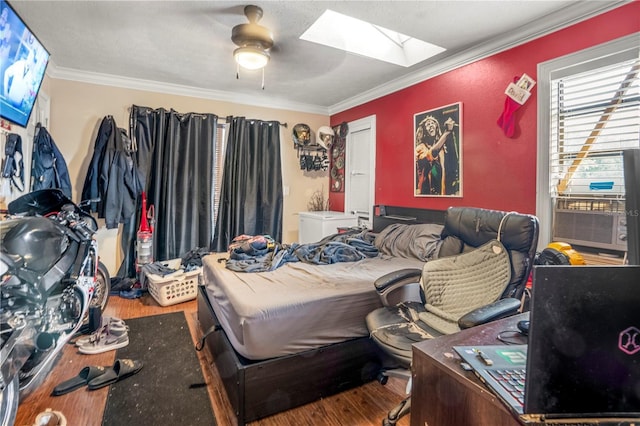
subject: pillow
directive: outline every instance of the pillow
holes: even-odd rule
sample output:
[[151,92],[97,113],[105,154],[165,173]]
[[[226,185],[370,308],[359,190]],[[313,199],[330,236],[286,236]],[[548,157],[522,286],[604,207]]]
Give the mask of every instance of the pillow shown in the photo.
[[460,254],[463,250],[464,244],[462,240],[455,236],[449,235],[442,240],[442,244],[440,245],[440,249],[437,257],[440,258]]
[[383,229],[375,238],[374,244],[381,253],[392,256],[406,258],[414,258],[423,261],[427,261],[437,257],[442,241],[440,236],[444,225],[434,224],[392,224]]

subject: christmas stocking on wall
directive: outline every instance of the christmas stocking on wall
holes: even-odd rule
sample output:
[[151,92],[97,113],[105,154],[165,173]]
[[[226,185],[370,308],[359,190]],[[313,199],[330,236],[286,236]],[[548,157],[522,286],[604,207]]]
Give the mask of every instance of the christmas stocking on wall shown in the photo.
[[[505,101],[503,111],[497,121],[498,126],[502,129],[505,135],[510,138],[514,136],[515,130],[515,113],[522,105],[507,95]],[[519,80],[519,76],[515,76],[513,82],[515,83]]]
[[522,77],[516,76],[511,84],[509,84],[505,92],[507,96],[505,100],[503,111],[497,121],[498,126],[502,129],[505,135],[510,138],[514,136],[515,130],[516,111],[526,102],[530,95],[530,90],[536,82],[524,73]]

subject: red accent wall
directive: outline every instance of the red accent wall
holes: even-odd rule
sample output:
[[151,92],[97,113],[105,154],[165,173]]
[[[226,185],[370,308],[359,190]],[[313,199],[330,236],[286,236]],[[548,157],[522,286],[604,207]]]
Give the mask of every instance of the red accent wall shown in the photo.
[[[375,194],[375,204],[381,204],[444,210],[450,206],[471,206],[535,214],[536,195],[537,95],[535,87],[530,98],[516,113],[517,129],[513,138],[507,138],[495,122],[502,113],[505,99],[504,90],[514,77],[525,73],[537,80],[537,64],[640,31],[640,2],[633,2],[606,13],[511,49],[424,81],[415,85],[331,116],[331,126],[376,114],[377,124]],[[413,196],[414,180],[414,153],[413,118],[414,114],[458,102],[462,102],[462,197],[417,197]],[[330,202],[333,210],[342,210],[344,206],[344,193],[330,193]]]

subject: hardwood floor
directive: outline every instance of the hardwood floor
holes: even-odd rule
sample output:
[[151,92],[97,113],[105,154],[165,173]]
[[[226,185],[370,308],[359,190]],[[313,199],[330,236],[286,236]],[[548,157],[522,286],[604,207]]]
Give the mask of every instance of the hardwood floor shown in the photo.
[[[316,425],[339,425],[357,426],[380,425],[388,410],[402,400],[406,383],[391,377],[385,387],[375,381],[354,389],[272,416],[250,423],[249,426]],[[99,426],[101,422],[108,392],[108,387],[89,392],[86,388],[56,397],[49,396],[54,387],[61,382],[77,375],[82,368],[88,365],[112,365],[115,357],[115,351],[92,355],[84,355],[77,352],[74,345],[69,344],[63,350],[52,371],[39,388],[20,403],[15,426],[32,426],[38,413],[50,408],[63,413],[67,419],[69,426]],[[131,300],[112,296],[105,311],[105,315],[127,319],[177,311],[184,311],[188,322],[194,344],[201,335],[196,318],[196,300],[166,307],[160,307],[150,295],[146,295],[139,299]],[[212,405],[219,426],[233,426],[237,423],[223,388],[220,377],[209,352],[206,350],[198,354],[206,380]],[[409,416],[398,421],[398,426],[409,426]],[[201,425],[180,425],[184,426],[203,426]],[[130,426],[148,426],[146,425],[126,425]]]

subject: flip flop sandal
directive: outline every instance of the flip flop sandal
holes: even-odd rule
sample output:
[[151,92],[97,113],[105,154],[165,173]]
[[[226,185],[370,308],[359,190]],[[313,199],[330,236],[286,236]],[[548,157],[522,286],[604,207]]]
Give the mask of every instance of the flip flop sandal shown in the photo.
[[77,376],[63,382],[55,387],[52,392],[52,396],[59,396],[73,391],[88,384],[89,381],[104,374],[109,367],[95,366],[88,366],[83,368]]
[[112,368],[107,369],[105,373],[89,381],[88,386],[88,390],[95,390],[117,382],[137,373],[142,369],[143,365],[142,361],[127,359],[117,359]]

